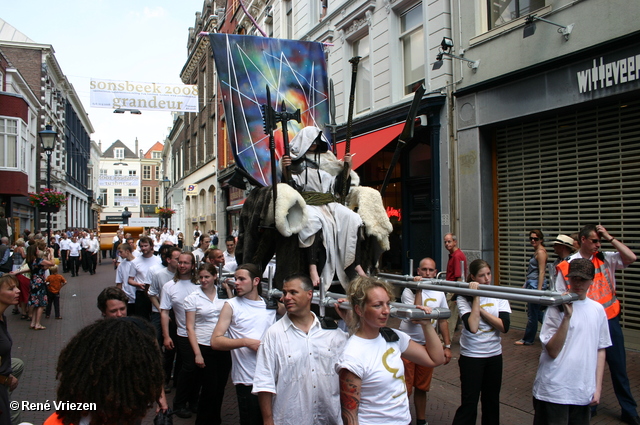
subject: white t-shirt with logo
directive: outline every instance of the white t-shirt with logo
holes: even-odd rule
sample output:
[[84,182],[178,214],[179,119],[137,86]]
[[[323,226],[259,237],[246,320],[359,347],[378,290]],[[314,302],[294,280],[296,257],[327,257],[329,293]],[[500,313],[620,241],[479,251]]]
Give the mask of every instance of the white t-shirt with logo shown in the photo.
[[[422,290],[422,305],[432,308],[440,307],[441,308],[448,308],[447,302],[444,292],[438,291]],[[426,343],[424,336],[424,332],[421,325],[413,323],[408,319],[403,319],[400,325],[399,329],[410,336],[412,340],[421,345],[425,345]],[[404,288],[401,298],[402,303],[410,305],[415,305],[415,296],[410,288]],[[434,328],[436,328],[438,321],[432,318],[431,323]]]
[[404,375],[404,366],[400,355],[409,347],[410,337],[402,331],[393,330],[399,337],[399,341],[387,342],[380,334],[374,339],[364,339],[352,334],[346,345],[340,361],[336,366],[336,372],[346,369],[362,379],[361,388],[360,405],[358,409],[358,418],[361,425],[373,424],[388,425],[408,425],[411,421],[411,417]]
[[[502,351],[500,332],[482,319],[480,317],[478,331],[474,334],[468,331],[464,326],[460,338],[460,354],[468,357],[481,358],[486,358],[500,355]],[[498,299],[494,298],[480,297],[480,307],[493,316],[498,317],[500,312],[504,312],[511,313],[510,305],[507,300]],[[460,318],[471,311],[471,305],[464,296],[457,296],[457,302]]]

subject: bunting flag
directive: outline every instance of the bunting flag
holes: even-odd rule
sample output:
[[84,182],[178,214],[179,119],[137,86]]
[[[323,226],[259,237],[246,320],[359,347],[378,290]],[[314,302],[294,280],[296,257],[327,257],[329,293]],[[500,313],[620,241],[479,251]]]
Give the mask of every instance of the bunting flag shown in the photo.
[[[210,33],[209,37],[218,74],[227,124],[228,136],[237,166],[244,170],[258,183],[265,186],[271,185],[271,172],[268,136],[264,132],[261,105],[266,104],[266,85],[270,88],[273,109],[280,110],[283,99],[288,112],[301,111],[301,123],[288,121],[288,135],[290,141],[305,126],[316,126],[328,134],[325,128],[329,118],[328,83],[323,45],[322,43],[228,34]],[[281,125],[274,132],[278,160],[284,152]]]

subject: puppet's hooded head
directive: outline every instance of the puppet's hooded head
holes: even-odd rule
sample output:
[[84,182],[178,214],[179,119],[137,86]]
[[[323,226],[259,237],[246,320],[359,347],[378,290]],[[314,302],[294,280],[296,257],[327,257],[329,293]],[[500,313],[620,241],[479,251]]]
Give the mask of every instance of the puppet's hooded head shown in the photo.
[[329,147],[329,143],[321,130],[314,126],[307,126],[300,131],[290,142],[290,155],[293,161],[303,157],[314,143],[318,146],[315,152],[320,153],[324,153],[328,151]]

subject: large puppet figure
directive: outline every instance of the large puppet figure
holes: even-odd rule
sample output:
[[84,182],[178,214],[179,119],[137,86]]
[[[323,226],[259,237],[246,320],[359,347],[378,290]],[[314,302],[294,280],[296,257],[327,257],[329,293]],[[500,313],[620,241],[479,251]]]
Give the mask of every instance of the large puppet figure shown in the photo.
[[[306,203],[308,220],[298,235],[299,246],[304,249],[309,263],[309,274],[315,286],[319,285],[321,276],[326,287],[330,286],[335,273],[343,286],[347,286],[349,279],[345,270],[350,267],[358,274],[364,277],[365,273],[359,262],[358,253],[360,229],[363,224],[361,217],[354,211],[337,202],[336,195],[340,194],[344,184],[350,184],[351,177],[344,182],[342,173],[345,163],[351,165],[351,155],[346,154],[343,161],[339,161],[329,149],[329,144],[321,131],[315,127],[304,127],[289,144],[291,157],[283,156],[281,163],[282,168],[289,166],[293,185],[301,194]],[[357,174],[351,173],[352,179],[357,179]]]

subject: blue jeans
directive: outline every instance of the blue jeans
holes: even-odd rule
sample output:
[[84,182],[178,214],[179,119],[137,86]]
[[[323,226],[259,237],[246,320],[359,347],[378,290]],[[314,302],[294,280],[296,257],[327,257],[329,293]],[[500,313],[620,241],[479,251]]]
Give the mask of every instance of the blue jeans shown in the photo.
[[[523,341],[528,344],[532,344],[534,342],[538,328],[538,323],[543,324],[544,313],[541,309],[542,306],[539,304],[527,303],[527,309],[528,321],[526,327]],[[526,287],[528,289],[537,289],[538,281],[536,280],[527,280]],[[548,280],[544,280],[543,289],[547,289],[548,285]]]

